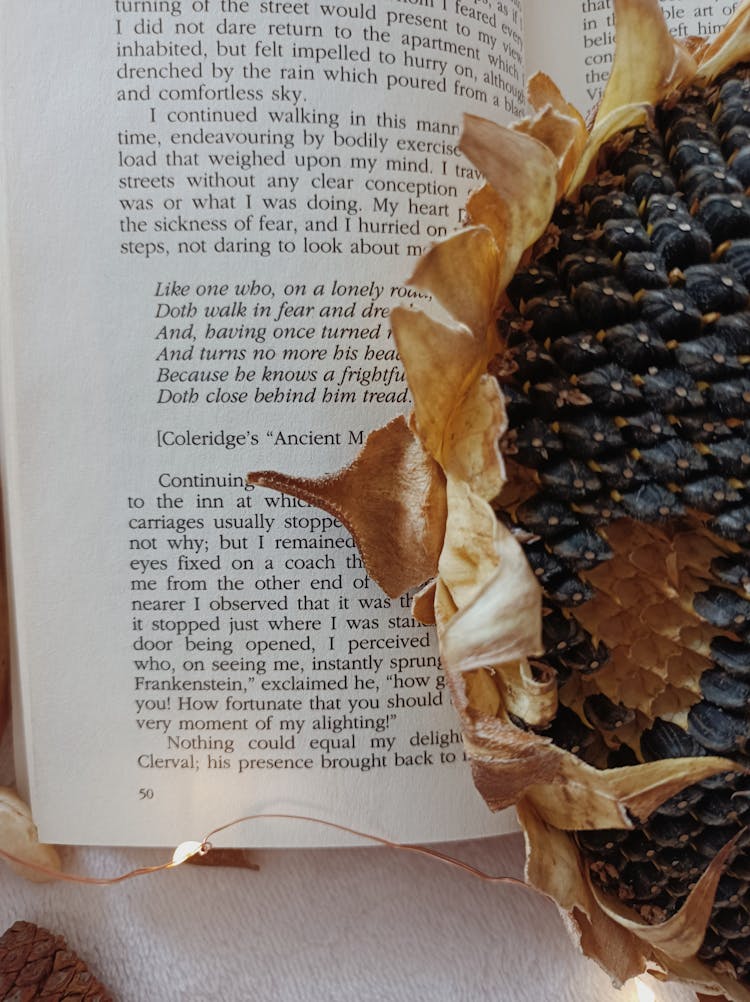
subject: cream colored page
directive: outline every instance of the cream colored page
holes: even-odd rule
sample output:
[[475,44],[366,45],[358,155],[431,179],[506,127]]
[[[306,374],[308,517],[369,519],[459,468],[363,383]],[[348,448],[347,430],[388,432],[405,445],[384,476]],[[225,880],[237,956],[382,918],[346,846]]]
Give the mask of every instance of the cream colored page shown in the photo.
[[[541,0],[526,0],[525,9],[527,71],[529,75],[542,70],[554,79],[567,99],[586,115],[598,101],[609,74],[614,48],[614,13],[612,0],[560,0],[554,4]],[[669,0],[661,0],[661,7],[671,31],[678,39],[693,35],[708,36],[718,33],[738,4],[734,1],[714,0],[698,4],[691,2],[674,3]]]
[[[321,512],[243,485],[245,471],[270,467],[307,475],[332,471],[353,457],[367,431],[410,408],[387,317],[393,303],[421,303],[403,284],[421,250],[456,227],[475,174],[455,149],[464,110],[504,119],[521,110],[523,74],[501,46],[520,40],[521,15],[513,3],[323,3],[316,0],[73,0],[63,5],[6,0],[1,23],[9,252],[5,284],[10,290],[3,340],[5,459],[23,714],[32,805],[43,839],[66,843],[174,844],[245,813],[274,810],[311,814],[405,840],[445,839],[504,831],[511,819],[490,815],[472,785],[431,632],[410,619],[408,599],[389,601],[367,577],[345,531]],[[311,845],[341,840],[309,825],[266,823],[231,835],[236,844]]]

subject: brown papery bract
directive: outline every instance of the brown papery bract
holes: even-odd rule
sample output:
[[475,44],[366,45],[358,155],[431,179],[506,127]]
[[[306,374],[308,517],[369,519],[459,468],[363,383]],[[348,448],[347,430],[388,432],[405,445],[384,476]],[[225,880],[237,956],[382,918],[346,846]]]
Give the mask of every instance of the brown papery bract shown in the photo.
[[337,474],[315,479],[291,477],[271,471],[248,474],[248,482],[285,492],[326,510],[342,521],[357,543],[367,570],[392,597],[419,585],[435,575],[446,519],[443,479],[439,468],[422,447],[403,418],[397,418],[384,428],[370,433],[363,449],[351,465]]

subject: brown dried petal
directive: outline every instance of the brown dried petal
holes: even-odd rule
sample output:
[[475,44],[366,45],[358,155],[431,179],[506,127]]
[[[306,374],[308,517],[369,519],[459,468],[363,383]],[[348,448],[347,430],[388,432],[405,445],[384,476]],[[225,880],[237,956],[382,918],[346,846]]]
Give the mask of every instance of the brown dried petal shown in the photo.
[[470,195],[466,207],[467,216],[470,223],[488,229],[499,247],[504,245],[507,223],[504,205],[497,193],[489,184],[484,184]]
[[549,106],[555,107],[572,117],[579,119],[585,129],[585,122],[575,106],[566,101],[555,82],[544,72],[536,71],[527,82],[527,95],[529,103],[535,111],[540,111]]
[[439,574],[449,591],[457,610],[469,605],[487,582],[495,575],[499,564],[497,546],[498,535],[503,529],[489,504],[470,489],[468,485],[459,480],[448,478],[446,482],[447,514],[444,544],[439,563]]
[[[542,793],[534,792],[534,802],[538,805],[544,801],[546,808],[545,816],[556,821],[559,827],[566,829],[589,829],[613,827],[631,827],[630,817],[645,821],[657,807],[689,785],[733,767],[732,761],[715,757],[669,759],[616,769],[596,770],[581,763],[573,756],[566,756],[561,769],[565,775],[564,796],[553,799],[550,791]],[[610,824],[604,821],[604,815],[611,809],[611,820],[620,815],[629,823],[622,825]]]
[[556,157],[558,166],[557,193],[558,198],[562,196],[585,148],[588,136],[585,120],[574,106],[565,100],[556,85],[545,73],[537,72],[528,82],[528,97],[530,103],[537,113],[533,118],[527,118],[516,124],[514,128],[536,138],[551,150]]
[[688,785],[734,767],[733,762],[715,757],[670,759],[616,769],[598,770],[533,732],[520,730],[505,720],[474,716],[460,692],[454,700],[465,713],[465,743],[478,789],[492,810],[501,810],[526,796],[543,819],[552,826],[566,830],[592,830],[606,828],[633,828],[633,818],[644,820],[662,803]]
[[723,972],[716,966],[711,968],[694,958],[685,961],[675,960],[670,963],[666,957],[661,958],[659,951],[655,951],[656,958],[661,961],[663,967],[669,967],[670,976],[692,985],[707,993],[714,992],[706,997],[705,1002],[750,1002],[750,990],[742,984],[733,976]]
[[410,283],[431,293],[449,314],[448,324],[421,312],[398,308],[392,313],[393,333],[404,367],[414,403],[414,422],[427,451],[450,473],[468,479],[481,495],[490,498],[500,491],[506,476],[497,441],[507,425],[502,396],[491,378],[482,376],[496,347],[493,320],[498,288],[498,253],[494,238],[485,227],[470,228],[434,246],[419,264]]
[[578,851],[571,837],[546,823],[526,799],[518,804],[518,815],[526,839],[526,879],[535,887],[556,901],[563,912],[563,918],[574,939],[578,941],[584,953],[599,963],[619,985],[657,965],[671,974],[708,991],[714,987],[736,1002],[750,1002],[750,992],[731,978],[723,976],[694,959],[684,960],[669,957],[662,951],[636,936],[620,919],[614,920],[601,908],[585,878]]
[[500,695],[491,672],[485,669],[478,669],[467,673],[463,678],[467,700],[472,709],[481,715],[495,717],[501,708]]
[[459,147],[468,158],[482,173],[499,197],[498,222],[494,232],[503,256],[498,287],[503,290],[511,279],[524,252],[539,238],[549,222],[557,198],[557,162],[554,154],[542,143],[530,136],[500,126],[486,119],[469,115],[464,117],[464,128]]
[[213,867],[242,869],[256,871],[260,870],[259,865],[253,862],[250,852],[238,849],[212,848],[204,853],[197,853],[189,857],[186,862],[191,865]]
[[[484,667],[463,673],[446,673],[451,699],[462,721],[464,731],[468,716],[472,718],[494,718],[502,709],[500,695],[492,672]],[[449,621],[456,613],[456,606],[443,580],[438,578],[436,583],[434,611],[438,634],[441,637]]]
[[[6,788],[0,788],[0,848],[12,855],[21,858],[30,864],[44,867],[50,870],[60,870],[61,866],[59,858],[55,849],[38,841],[37,831],[28,808],[13,791]],[[34,882],[46,882],[56,878],[27,867],[9,861],[12,869],[20,875]]]
[[369,435],[362,450],[351,465],[338,473],[317,479],[297,478],[270,471],[255,472],[248,475],[248,482],[289,493],[309,503],[323,508],[341,520],[355,539],[368,572],[392,598],[435,576],[445,525],[445,493],[442,472],[426,453],[403,417],[399,417]]
[[577,849],[571,835],[551,825],[543,819],[527,799],[522,798],[517,807],[519,822],[524,833],[526,848],[525,877],[535,887],[551,897],[564,910],[582,906],[589,896],[590,892]]
[[411,608],[412,616],[419,622],[424,625],[435,625],[435,596],[437,584],[437,579],[433,579],[414,595]]

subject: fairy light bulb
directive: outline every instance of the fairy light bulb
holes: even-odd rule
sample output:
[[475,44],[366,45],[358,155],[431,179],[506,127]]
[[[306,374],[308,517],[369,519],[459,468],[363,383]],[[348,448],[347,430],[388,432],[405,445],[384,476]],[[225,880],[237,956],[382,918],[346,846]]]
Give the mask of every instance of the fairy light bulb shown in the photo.
[[178,846],[174,851],[171,863],[172,866],[178,866],[186,862],[191,858],[201,852],[203,847],[203,843],[195,841],[185,841]]
[[656,995],[652,989],[641,979],[637,978],[635,982],[638,1002],[656,1002]]

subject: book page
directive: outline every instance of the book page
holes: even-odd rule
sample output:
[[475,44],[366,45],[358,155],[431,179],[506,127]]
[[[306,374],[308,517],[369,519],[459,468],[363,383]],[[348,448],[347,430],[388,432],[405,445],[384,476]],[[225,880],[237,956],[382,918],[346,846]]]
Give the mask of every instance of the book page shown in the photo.
[[[527,69],[529,76],[541,69],[553,78],[566,98],[585,115],[592,110],[600,98],[609,75],[614,49],[614,13],[612,0],[560,0],[553,5],[540,0],[526,0],[525,9]],[[680,39],[695,35],[708,37],[719,32],[738,4],[733,0],[711,0],[700,4],[659,0],[672,35]]]
[[[306,476],[330,472],[353,458],[368,431],[409,410],[408,390],[388,329],[393,304],[421,305],[422,296],[403,284],[422,250],[459,225],[466,195],[479,178],[456,148],[463,111],[506,120],[524,107],[520,3],[319,2],[312,0],[73,0],[61,6],[6,0],[1,16],[5,221],[3,358],[4,459],[20,687],[16,710],[24,739],[30,799],[42,840],[66,843],[173,845],[241,815],[262,811],[307,813],[404,840],[447,839],[506,831],[511,817],[491,815],[473,787],[431,632],[410,617],[409,597],[389,601],[368,578],[350,538],[335,520],[305,504],[244,485],[247,470],[273,468]],[[234,844],[305,845],[342,842],[310,826],[264,824],[232,833]]]

